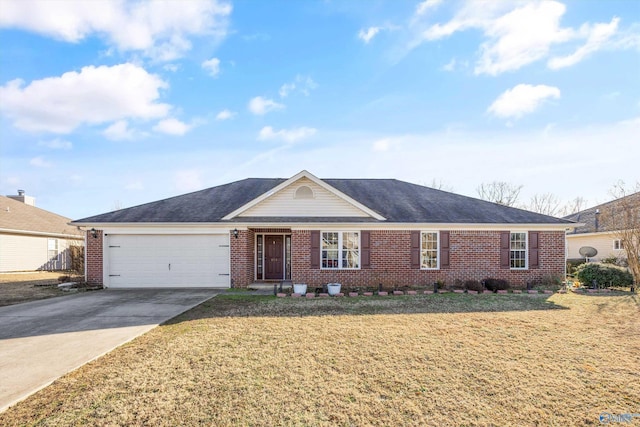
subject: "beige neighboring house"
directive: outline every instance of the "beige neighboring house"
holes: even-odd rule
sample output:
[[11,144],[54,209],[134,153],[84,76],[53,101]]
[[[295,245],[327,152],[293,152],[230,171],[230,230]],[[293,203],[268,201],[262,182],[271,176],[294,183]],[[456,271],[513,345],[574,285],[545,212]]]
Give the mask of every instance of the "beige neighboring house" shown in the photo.
[[17,196],[0,196],[0,272],[30,271],[43,270],[65,270],[70,269],[72,260],[70,246],[84,246],[84,236],[76,227],[68,225],[70,219],[36,207],[34,198],[27,195],[20,189]]
[[576,227],[567,232],[566,240],[567,254],[568,259],[582,259],[586,258],[579,253],[580,248],[585,247],[591,247],[597,249],[597,254],[588,260],[597,262],[612,256],[626,258],[626,254],[621,240],[607,223],[607,215],[618,212],[626,206],[637,206],[640,202],[640,192],[628,196],[595,206],[565,217],[564,218],[584,225]]

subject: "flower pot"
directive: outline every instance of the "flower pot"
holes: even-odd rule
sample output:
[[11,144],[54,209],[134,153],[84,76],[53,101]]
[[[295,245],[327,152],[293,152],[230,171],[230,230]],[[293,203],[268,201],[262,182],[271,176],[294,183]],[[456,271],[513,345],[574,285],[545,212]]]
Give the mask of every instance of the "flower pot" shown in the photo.
[[341,284],[339,283],[329,283],[327,286],[328,292],[330,296],[334,296],[339,293],[340,293],[341,288]]
[[307,291],[307,284],[293,284],[294,293],[299,293],[297,294],[305,295]]

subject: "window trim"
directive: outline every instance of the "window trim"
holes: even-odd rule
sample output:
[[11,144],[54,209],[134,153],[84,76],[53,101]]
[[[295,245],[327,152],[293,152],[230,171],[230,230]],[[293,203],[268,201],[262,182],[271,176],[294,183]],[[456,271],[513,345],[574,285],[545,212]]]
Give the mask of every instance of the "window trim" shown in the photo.
[[[362,252],[362,232],[359,230],[321,230],[320,232],[319,263],[320,269],[328,271],[345,270],[360,270],[362,267],[362,262],[361,258]],[[328,249],[323,249],[323,235],[326,233],[338,233],[338,268],[328,267],[324,267],[322,262],[323,260],[322,253]],[[358,237],[358,267],[354,268],[342,267],[344,259],[343,257],[346,252],[343,248],[343,233],[357,233]]]
[[[620,250],[620,251],[624,250],[622,239],[616,238],[617,239],[613,239],[613,250]],[[617,242],[617,246],[616,244]]]
[[[518,271],[527,270],[529,269],[529,233],[525,231],[510,231],[509,238],[509,266],[510,270],[514,270]],[[520,234],[524,235],[524,267],[512,267],[512,262],[514,259],[511,254],[516,251],[523,251],[523,249],[512,249],[511,245],[512,239],[511,240],[513,234]]]
[[[440,252],[441,248],[440,237],[440,232],[436,230],[420,230],[420,270],[440,270]],[[426,234],[436,234],[436,250],[435,248],[436,256],[436,267],[424,267],[424,253],[425,249],[423,249],[423,239]]]

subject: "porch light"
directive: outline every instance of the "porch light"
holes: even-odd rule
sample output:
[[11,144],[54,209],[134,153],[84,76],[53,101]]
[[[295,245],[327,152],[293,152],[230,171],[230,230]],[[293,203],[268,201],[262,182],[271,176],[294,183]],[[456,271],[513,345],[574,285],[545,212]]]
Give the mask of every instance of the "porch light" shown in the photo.
[[98,237],[97,230],[94,228],[93,227],[90,231],[93,238],[97,238]]
[[233,233],[233,235],[237,240],[238,236],[239,233],[237,229],[238,228],[234,229],[232,233]]

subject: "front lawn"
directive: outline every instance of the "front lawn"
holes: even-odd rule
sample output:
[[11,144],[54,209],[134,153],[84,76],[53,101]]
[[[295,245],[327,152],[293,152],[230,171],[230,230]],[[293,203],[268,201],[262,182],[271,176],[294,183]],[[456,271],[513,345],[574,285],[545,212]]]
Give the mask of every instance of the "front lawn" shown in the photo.
[[599,425],[599,414],[640,413],[640,302],[637,295],[611,296],[575,295],[440,295],[405,297],[368,297],[314,300],[250,296],[241,293],[217,297],[66,376],[0,415],[0,425],[151,425],[155,426],[196,425],[478,425],[482,426]]

